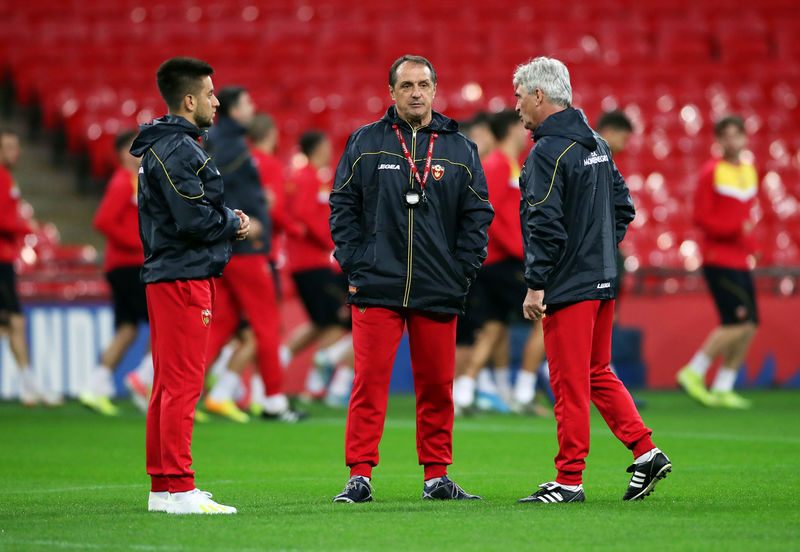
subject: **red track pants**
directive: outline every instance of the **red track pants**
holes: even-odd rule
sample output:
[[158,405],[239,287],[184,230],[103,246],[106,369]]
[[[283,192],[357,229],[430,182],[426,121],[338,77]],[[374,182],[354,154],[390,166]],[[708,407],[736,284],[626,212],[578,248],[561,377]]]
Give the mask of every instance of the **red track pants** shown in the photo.
[[251,255],[233,255],[225,269],[222,277],[216,280],[217,292],[215,303],[215,316],[208,347],[208,359],[211,363],[218,355],[223,346],[229,341],[238,327],[243,312],[255,335],[259,369],[267,396],[283,393],[283,370],[280,363],[278,352],[280,341],[280,320],[273,278],[266,256],[258,254]]
[[370,477],[372,469],[379,461],[378,447],[383,433],[393,363],[404,328],[408,327],[412,368],[416,398],[416,438],[419,463],[425,467],[425,479],[444,476],[452,460],[452,432],[454,415],[452,393],[454,374],[456,316],[422,312],[399,308],[370,307],[352,307],[353,339],[355,358],[355,374],[347,421],[345,447],[346,464],[350,467],[351,476],[360,475]]
[[154,368],[153,388],[147,415],[146,440],[146,458],[147,472],[151,477],[151,491],[185,492],[195,488],[191,452],[191,445],[195,407],[203,387],[206,359],[206,348],[210,331],[214,297],[214,283],[210,280],[190,280],[147,284],[146,291]]
[[611,353],[611,337],[614,307],[614,300],[578,302],[548,315],[543,319],[544,340],[550,369],[550,380],[555,399],[555,412],[559,450],[554,462],[558,472],[556,482],[567,485],[580,485],[590,442],[590,402],[595,405],[616,437],[638,457],[654,447],[650,437],[652,431],[645,426],[628,391],[610,369]]

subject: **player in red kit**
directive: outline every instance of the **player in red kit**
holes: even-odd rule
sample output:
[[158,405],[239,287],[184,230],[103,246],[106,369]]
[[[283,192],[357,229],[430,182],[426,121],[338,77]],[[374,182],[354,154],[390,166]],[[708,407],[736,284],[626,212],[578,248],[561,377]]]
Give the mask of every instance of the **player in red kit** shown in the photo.
[[[283,422],[298,422],[304,415],[292,409],[283,390],[283,373],[278,354],[280,322],[273,277],[267,259],[271,238],[271,225],[264,192],[256,165],[245,140],[246,129],[255,113],[255,107],[248,92],[244,88],[231,86],[220,90],[220,115],[216,125],[209,132],[208,151],[215,159],[225,182],[225,204],[236,208],[247,209],[253,226],[247,240],[234,244],[232,257],[222,277],[217,281],[218,301],[217,317],[209,341],[209,360],[214,358],[237,329],[241,316],[245,316],[255,336],[258,365],[265,392],[264,397],[258,398],[263,408],[262,417]],[[228,416],[239,421],[246,421],[247,415],[238,409],[231,398],[240,381],[238,374],[225,369],[204,402],[209,411]]]
[[[352,350],[351,339],[347,335],[349,322],[344,307],[347,284],[343,274],[332,263],[333,243],[330,236],[328,200],[331,188],[331,170],[332,144],[324,132],[306,131],[300,138],[299,145],[307,163],[296,170],[287,184],[287,205],[289,213],[302,230],[302,234],[288,235],[287,250],[289,265],[295,285],[311,322],[294,331],[285,345],[292,356],[314,343],[318,343],[319,349],[314,356],[314,369],[310,371],[306,380],[306,391],[313,397],[323,395],[329,378],[328,372],[341,363]],[[352,369],[344,363],[340,376],[346,380],[338,387],[348,387],[352,379]],[[340,390],[338,396],[349,395],[349,389]]]
[[[87,386],[79,397],[81,403],[103,415],[114,416],[118,414],[118,408],[109,400],[113,393],[112,374],[138,335],[138,323],[148,321],[145,289],[140,279],[140,272],[144,258],[139,230],[137,199],[138,175],[140,159],[130,154],[129,149],[139,130],[121,132],[114,142],[120,165],[111,178],[93,221],[94,227],[106,236],[106,246],[103,267],[112,292],[115,332],[113,339],[102,355],[99,364],[92,372]],[[138,368],[126,377],[126,383],[137,406],[146,411],[152,377],[152,355],[148,349]]]
[[521,124],[517,113],[511,109],[494,114],[489,124],[498,145],[483,162],[489,194],[496,214],[489,229],[488,253],[478,283],[482,292],[483,316],[486,320],[481,330],[465,372],[457,377],[454,384],[454,402],[457,407],[466,408],[475,400],[476,377],[489,377],[479,373],[491,358],[494,362],[496,394],[478,387],[478,408],[492,407],[499,411],[509,411],[506,402],[512,403],[515,411],[546,415],[548,410],[533,403],[536,383],[536,372],[544,353],[543,339],[540,322],[533,321],[524,351],[522,367],[518,373],[515,387],[512,392],[510,381],[508,335],[510,323],[522,318],[520,303],[526,293],[519,211],[519,157],[530,144],[529,134]]
[[13,131],[6,129],[0,129],[0,214],[0,283],[0,336],[7,335],[11,351],[20,372],[20,401],[27,406],[33,406],[40,403],[50,406],[56,406],[62,403],[60,395],[48,391],[42,382],[37,382],[30,365],[30,359],[26,335],[26,321],[22,312],[16,288],[16,277],[14,263],[19,254],[23,237],[31,230],[28,223],[19,214],[19,189],[11,173],[20,158],[21,150],[18,135]]
[[[741,409],[750,408],[750,401],[733,391],[738,370],[745,357],[758,325],[758,316],[754,284],[750,270],[754,263],[758,247],[752,236],[754,222],[751,216],[751,209],[756,199],[758,188],[758,176],[753,165],[742,160],[740,155],[748,142],[743,121],[739,116],[728,116],[717,122],[714,128],[716,139],[722,151],[722,158],[711,160],[704,165],[700,173],[694,198],[694,222],[702,232],[703,272],[719,313],[721,323],[707,338],[701,348],[677,376],[678,381],[691,397],[705,405]],[[709,391],[705,386],[705,374],[716,357],[722,357],[722,364]]]
[[179,514],[235,514],[237,509],[214,502],[210,493],[196,489],[192,464],[191,447],[195,407],[202,391],[206,365],[206,353],[214,311],[214,277],[219,277],[231,256],[232,240],[246,240],[250,225],[249,218],[241,211],[228,209],[223,203],[223,182],[215,163],[200,145],[219,105],[213,89],[211,66],[200,60],[181,57],[166,60],[157,71],[158,88],[168,107],[168,114],[140,127],[140,132],[131,149],[133,156],[142,156],[138,192],[140,232],[145,257],[141,277],[146,289],[154,367],[153,388],[147,416],[146,463],[151,482],[148,510]]

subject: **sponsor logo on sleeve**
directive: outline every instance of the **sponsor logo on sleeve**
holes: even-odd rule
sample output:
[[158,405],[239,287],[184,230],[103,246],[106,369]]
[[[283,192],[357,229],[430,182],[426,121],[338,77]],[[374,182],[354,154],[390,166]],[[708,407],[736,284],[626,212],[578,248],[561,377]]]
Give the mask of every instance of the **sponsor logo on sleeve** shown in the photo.
[[604,154],[605,155],[599,155],[595,152],[592,152],[584,161],[584,166],[594,165],[595,164],[608,162],[609,160],[608,156]]

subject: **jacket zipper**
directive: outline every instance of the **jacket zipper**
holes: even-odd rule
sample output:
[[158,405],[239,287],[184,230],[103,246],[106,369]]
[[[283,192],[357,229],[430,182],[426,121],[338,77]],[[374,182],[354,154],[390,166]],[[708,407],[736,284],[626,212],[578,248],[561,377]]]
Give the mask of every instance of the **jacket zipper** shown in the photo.
[[[412,271],[413,239],[413,215],[414,209],[408,208],[408,236],[407,259],[407,273],[405,291],[403,301],[403,308],[407,307],[409,302],[411,285]],[[415,162],[416,141],[417,131],[422,128],[414,129],[409,123],[412,133],[412,138],[411,155]],[[413,189],[414,176],[410,173],[409,184]]]

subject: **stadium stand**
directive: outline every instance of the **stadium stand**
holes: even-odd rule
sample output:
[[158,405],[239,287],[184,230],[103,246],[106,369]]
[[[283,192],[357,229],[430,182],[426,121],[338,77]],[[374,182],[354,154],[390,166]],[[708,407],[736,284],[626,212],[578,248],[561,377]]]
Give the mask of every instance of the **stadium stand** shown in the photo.
[[0,52],[18,104],[39,109],[44,127],[65,133],[68,152],[88,155],[92,176],[105,179],[115,164],[111,142],[119,129],[150,120],[164,111],[152,78],[162,59],[178,54],[205,58],[216,68],[215,83],[246,85],[259,106],[273,113],[283,133],[281,156],[287,159],[299,133],[309,127],[326,129],[340,150],[351,130],[378,117],[389,104],[384,75],[391,61],[408,50],[428,56],[438,69],[441,88],[434,107],[464,120],[480,109],[498,110],[513,103],[510,77],[515,65],[537,55],[552,55],[567,62],[576,92],[574,103],[594,122],[602,110],[622,107],[635,122],[636,132],[620,163],[633,193],[639,214],[624,245],[628,268],[662,275],[696,269],[700,262],[689,212],[694,174],[710,153],[712,120],[729,111],[743,114],[751,137],[751,150],[763,178],[758,238],[764,246],[764,265],[775,267],[800,267],[800,15],[793,0],[768,0],[747,4],[717,0],[658,2],[595,0],[536,6],[505,0],[490,3],[450,0],[412,5],[394,0],[376,3],[354,3],[343,0],[258,2],[253,0],[148,2],[137,0],[34,0],[0,6]]

